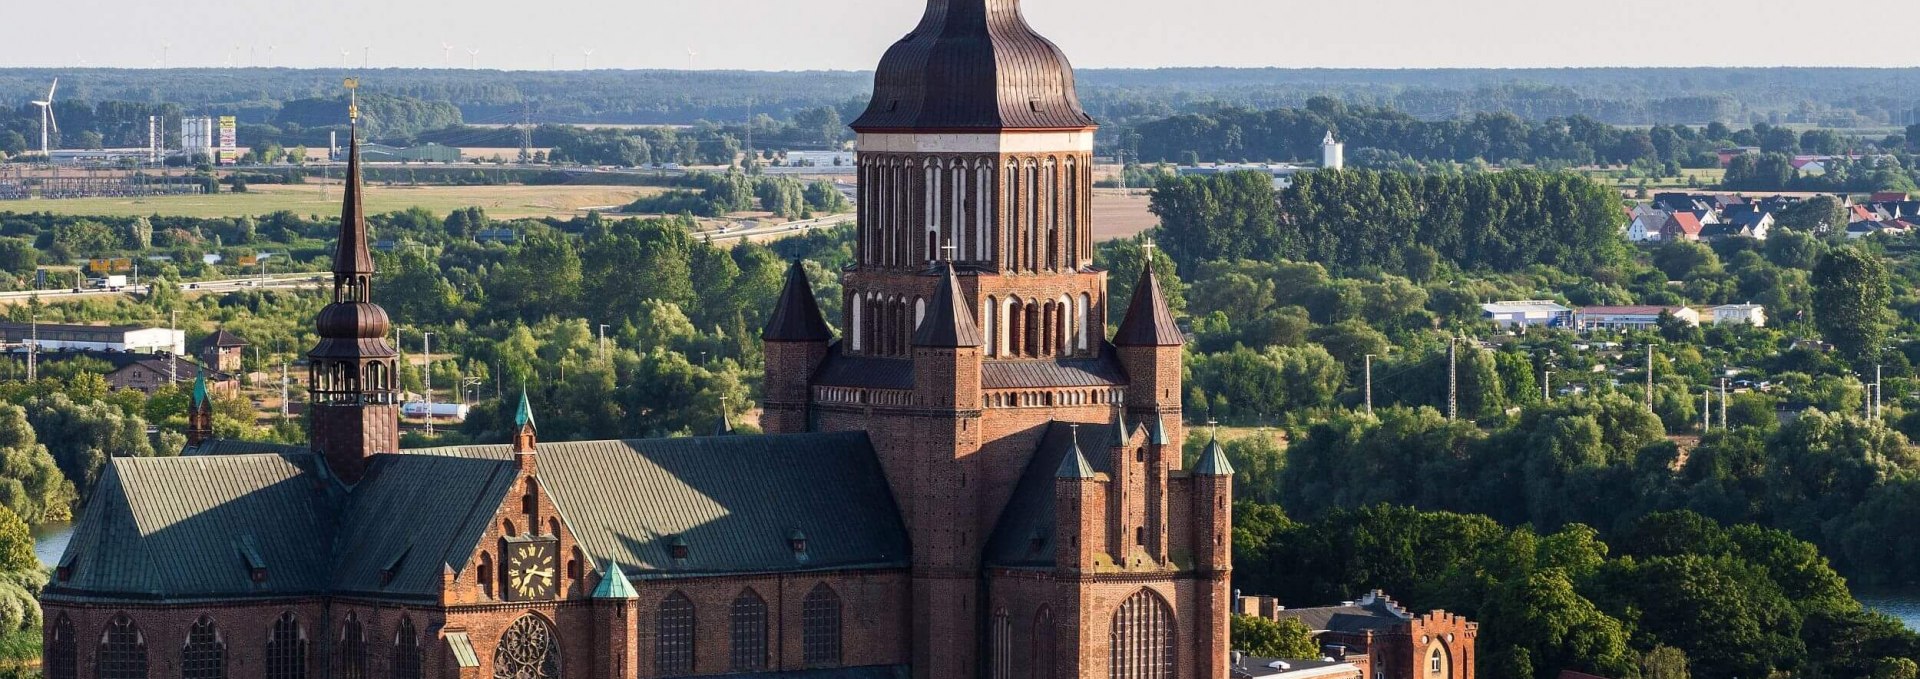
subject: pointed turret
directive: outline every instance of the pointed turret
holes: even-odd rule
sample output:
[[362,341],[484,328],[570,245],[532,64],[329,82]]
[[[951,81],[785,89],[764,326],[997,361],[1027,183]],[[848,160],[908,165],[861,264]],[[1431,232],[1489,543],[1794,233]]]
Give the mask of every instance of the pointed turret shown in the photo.
[[943,283],[936,289],[932,302],[928,305],[925,317],[914,334],[913,344],[918,347],[944,348],[979,347],[983,344],[981,333],[971,311],[971,305],[965,302],[957,275],[951,262],[943,262]]
[[1116,447],[1125,447],[1131,439],[1131,433],[1126,423],[1124,409],[1116,404],[1110,427],[1112,438],[1112,445]]
[[369,247],[362,192],[362,179],[357,131],[357,109],[353,116],[354,123],[350,128],[348,169],[345,180],[340,232],[336,247],[332,270],[336,277],[347,277],[370,276],[376,271]]
[[726,436],[733,435],[735,432],[724,398],[722,404],[717,421],[712,434],[714,436]]
[[1078,424],[1070,426],[1071,436],[1071,447],[1056,473],[1056,478],[1063,479],[1093,479],[1097,475],[1082,451],[1078,441]]
[[513,450],[517,458],[522,455],[531,455],[537,451],[537,425],[530,404],[530,399],[524,384],[515,415],[514,422],[515,430]]
[[1191,473],[1196,476],[1232,476],[1235,472],[1220,444],[1217,426],[1210,435],[1210,441]]
[[617,563],[609,562],[607,571],[593,592],[592,597],[596,599],[632,599],[637,597],[637,592],[631,583]]
[[824,342],[831,339],[831,332],[823,317],[801,260],[796,259],[789,268],[784,287],[764,330],[762,339],[766,341],[801,342]]
[[193,386],[186,433],[188,446],[193,447],[213,438],[212,406],[204,372],[198,372]]
[[1127,312],[1113,338],[1115,346],[1182,346],[1186,338],[1175,323],[1164,297],[1149,255],[1144,263],[1142,277],[1136,285]]

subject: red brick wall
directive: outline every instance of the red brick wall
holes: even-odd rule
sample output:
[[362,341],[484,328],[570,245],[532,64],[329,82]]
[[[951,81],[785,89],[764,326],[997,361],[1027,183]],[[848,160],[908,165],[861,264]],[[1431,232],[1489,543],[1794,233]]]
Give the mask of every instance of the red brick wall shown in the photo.
[[48,622],[46,634],[51,635],[54,621],[64,614],[74,624],[79,677],[93,677],[99,641],[108,621],[123,613],[135,621],[145,639],[151,677],[178,676],[189,629],[204,616],[214,622],[225,645],[229,677],[259,677],[264,676],[266,648],[274,624],[284,612],[294,612],[307,640],[308,676],[321,678],[338,661],[335,652],[346,614],[353,611],[361,623],[367,643],[369,676],[389,676],[398,625],[403,615],[412,620],[430,677],[442,645],[430,633],[442,616],[434,609],[342,600],[289,599],[275,601],[177,606],[106,606],[47,602],[44,607]]

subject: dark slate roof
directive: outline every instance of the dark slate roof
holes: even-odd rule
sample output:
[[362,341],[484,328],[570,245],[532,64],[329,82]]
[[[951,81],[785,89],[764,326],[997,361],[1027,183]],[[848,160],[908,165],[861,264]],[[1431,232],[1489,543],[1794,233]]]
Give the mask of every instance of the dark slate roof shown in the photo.
[[1298,620],[1314,631],[1356,632],[1389,629],[1405,624],[1412,616],[1392,600],[1376,590],[1356,601],[1336,606],[1279,610],[1278,616]]
[[1191,473],[1196,476],[1230,476],[1235,473],[1234,469],[1227,458],[1215,432]]
[[183,451],[182,455],[253,455],[260,454],[283,455],[299,455],[309,453],[308,446],[217,438],[209,439],[194,447],[190,447]]
[[1111,342],[1117,346],[1179,346],[1184,344],[1185,336],[1175,324],[1160,287],[1155,270],[1149,261],[1143,272],[1142,278],[1136,285],[1127,311]]
[[762,339],[770,341],[827,341],[831,339],[831,332],[822,315],[801,261],[796,259],[789,268],[783,289],[763,332]]
[[[375,456],[364,479],[350,489],[338,484],[311,452],[219,454],[248,444],[214,442],[206,454],[173,458],[113,458],[64,556],[73,577],[48,589],[50,597],[149,600],[226,599],[333,592],[416,600],[434,594],[443,570],[466,571],[469,556],[517,478],[510,445],[451,447]],[[539,444],[540,481],[598,569],[615,563],[632,578],[664,578],[710,574],[905,567],[910,562],[906,532],[874,451],[864,432]],[[691,557],[676,562],[665,548],[670,539],[685,539]],[[253,583],[247,565],[250,559],[266,564],[267,581]],[[797,530],[808,537],[805,555],[794,554],[788,538]]]
[[829,350],[828,354],[811,382],[815,385],[883,389],[906,390],[913,387],[912,362],[907,359],[845,355],[836,347]]
[[336,567],[330,584],[336,592],[423,598],[438,591],[438,581],[445,566],[464,573],[472,546],[478,543],[516,478],[516,467],[507,459],[482,459],[439,455],[405,454],[376,456],[347,501],[333,551]]
[[[1051,567],[1054,563],[1055,490],[1058,474],[1075,448],[1071,424],[1057,421],[1050,423],[1013,492],[996,528],[986,544],[985,559],[987,564],[1002,567]],[[1082,425],[1078,432],[1078,447],[1092,472],[1110,472],[1110,452],[1115,445],[1112,427]]]
[[[304,453],[296,455],[257,455],[111,459],[60,563],[71,567],[70,580],[55,580],[46,591],[48,597],[189,600],[315,593],[327,590],[331,560],[328,551],[341,490],[314,473],[318,458]],[[251,579],[250,558],[266,568],[266,580],[257,584]]]
[[851,126],[858,131],[931,130],[1086,129],[1097,123],[1079,106],[1071,64],[1059,48],[1033,31],[1021,13],[1018,0],[929,0],[920,24],[889,49],[876,69],[874,92],[868,108]]
[[[717,573],[790,571],[836,568],[902,567],[909,563],[907,536],[891,493],[865,432],[853,433],[738,436],[538,444],[540,479],[564,519],[597,565],[615,561],[633,579]],[[502,460],[509,456],[509,446],[495,444],[414,452]],[[808,535],[806,559],[796,559],[787,538],[796,528]],[[678,536],[689,544],[689,558],[677,562],[668,555],[668,542]]]
[[982,336],[971,311],[972,304],[966,302],[956,274],[951,264],[947,263],[942,268],[943,282],[937,286],[932,300],[922,321],[913,336],[913,344],[920,347],[951,348],[983,346]]
[[249,346],[247,342],[237,336],[229,333],[223,326],[207,337],[198,345],[202,348],[212,347],[221,348],[243,347]]
[[982,389],[1003,389],[1049,387],[1116,386],[1128,384],[1124,370],[1118,363],[1111,348],[1107,348],[1099,357],[1055,360],[990,360],[982,363]]

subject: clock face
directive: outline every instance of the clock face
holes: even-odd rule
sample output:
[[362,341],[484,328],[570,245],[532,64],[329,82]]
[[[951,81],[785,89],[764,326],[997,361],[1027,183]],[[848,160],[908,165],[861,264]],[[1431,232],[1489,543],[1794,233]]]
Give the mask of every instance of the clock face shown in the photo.
[[513,541],[506,544],[507,562],[505,572],[506,581],[504,590],[509,600],[520,601],[544,600],[553,598],[557,589],[556,583],[557,565],[556,546],[552,540],[534,541]]

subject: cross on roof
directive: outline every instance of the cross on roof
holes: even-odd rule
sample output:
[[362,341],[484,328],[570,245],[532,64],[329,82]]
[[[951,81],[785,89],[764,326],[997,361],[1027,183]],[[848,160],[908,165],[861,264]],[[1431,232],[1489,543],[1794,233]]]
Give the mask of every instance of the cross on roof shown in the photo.
[[953,254],[958,249],[956,245],[949,243],[950,244],[942,245],[941,248],[945,261],[953,261],[954,259]]

